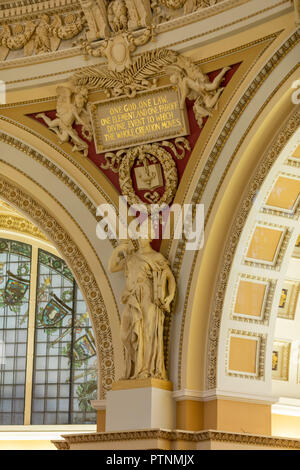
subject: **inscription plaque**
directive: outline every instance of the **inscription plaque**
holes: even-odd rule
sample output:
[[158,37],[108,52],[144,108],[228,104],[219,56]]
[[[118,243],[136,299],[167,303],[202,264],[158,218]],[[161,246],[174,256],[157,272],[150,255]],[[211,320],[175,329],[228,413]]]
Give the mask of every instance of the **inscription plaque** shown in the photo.
[[145,92],[139,92],[135,97],[131,98],[125,97],[96,102],[90,105],[90,109],[97,153],[101,153],[114,150],[123,149],[144,143],[157,142],[165,139],[169,139],[189,134],[189,127],[186,109],[180,109],[179,93],[177,87],[172,85]]

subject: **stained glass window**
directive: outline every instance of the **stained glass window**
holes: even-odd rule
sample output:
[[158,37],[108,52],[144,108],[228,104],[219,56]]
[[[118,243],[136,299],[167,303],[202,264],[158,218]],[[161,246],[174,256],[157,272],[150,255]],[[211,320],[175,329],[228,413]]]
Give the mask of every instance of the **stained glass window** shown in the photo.
[[3,350],[0,373],[0,424],[13,425],[23,424],[25,397],[26,355],[29,305],[31,259],[31,247],[14,241],[0,239],[0,339]]
[[[16,242],[0,239],[0,339],[5,350],[1,368],[0,391],[0,424],[79,424],[96,423],[96,413],[90,405],[90,399],[96,399],[97,378],[96,349],[92,330],[84,300],[71,272],[64,261],[56,256],[41,249],[33,248],[33,255],[31,246]],[[29,292],[34,298],[34,307],[29,307],[32,303]],[[36,262],[36,269],[31,269]]]

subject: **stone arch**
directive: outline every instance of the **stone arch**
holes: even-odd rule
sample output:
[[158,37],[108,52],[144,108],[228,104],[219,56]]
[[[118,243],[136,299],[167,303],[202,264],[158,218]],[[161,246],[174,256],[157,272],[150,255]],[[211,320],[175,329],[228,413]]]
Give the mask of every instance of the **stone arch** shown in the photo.
[[[175,377],[175,366],[178,372],[178,389],[201,399],[217,387],[218,338],[221,322],[222,307],[214,322],[208,320],[214,313],[217,302],[223,304],[223,296],[227,276],[221,269],[230,270],[227,260],[232,256],[226,246],[231,227],[236,217],[237,206],[248,187],[249,175],[253,174],[258,163],[283,124],[282,116],[289,117],[295,110],[291,97],[291,84],[296,78],[296,67],[294,63],[294,53],[287,53],[282,60],[274,65],[275,71],[265,76],[266,80],[261,78],[262,71],[250,77],[247,83],[249,87],[242,98],[238,97],[238,102],[232,101],[235,108],[227,121],[222,123],[222,132],[213,136],[206,150],[207,162],[203,161],[201,166],[197,169],[189,197],[185,202],[201,202],[207,205],[205,228],[205,246],[200,255],[191,256],[178,249],[174,256],[175,260],[179,259],[183,267],[186,258],[186,268],[190,266],[190,274],[184,292],[185,297],[181,303],[182,317],[180,339],[177,327],[178,348],[177,363],[173,360],[173,377]],[[216,145],[220,141],[225,141],[215,166],[223,173],[213,170],[208,180],[203,170],[213,159]],[[223,276],[223,284],[218,294],[216,280]],[[269,87],[267,98],[260,88]],[[244,106],[246,102],[251,103],[251,112]],[[239,171],[240,182],[235,179]],[[238,127],[241,133],[238,134],[234,126]],[[228,144],[227,153],[223,148]],[[251,146],[252,156],[249,155]],[[241,161],[244,166],[242,171]],[[244,184],[239,183],[243,180]]]
[[[91,257],[95,257],[95,253],[87,239],[74,220],[61,204],[48,192],[35,181],[23,172],[2,160],[0,164],[1,168],[0,185],[0,198],[22,213],[44,233],[67,263],[72,271],[86,302],[90,315],[96,339],[99,374],[99,398],[104,398],[116,376],[116,368],[122,367],[122,357],[116,361],[116,353],[113,342],[112,323],[99,286],[99,281],[95,274],[95,266],[91,267]],[[77,236],[81,231],[81,237]]]
[[[299,223],[297,213],[285,219],[280,212],[267,211],[264,206],[267,196],[270,192],[270,178],[275,178],[275,175],[286,174],[288,168],[285,163],[288,158],[288,149],[295,148],[296,142],[300,139],[296,132],[300,122],[300,112],[295,112],[287,122],[258,166],[243,198],[228,237],[216,286],[216,293],[210,320],[207,349],[207,384],[208,388],[222,387],[224,376],[221,371],[229,360],[229,336],[228,327],[224,325],[226,318],[239,319],[239,316],[232,316],[232,309],[237,293],[237,284],[241,281],[259,283],[261,279],[268,280],[269,294],[265,298],[261,319],[246,317],[246,328],[243,321],[235,323],[236,329],[250,338],[256,333],[260,339],[257,363],[258,368],[256,378],[265,382],[266,386],[258,388],[262,394],[271,395],[269,386],[271,382],[270,351],[273,341],[273,333],[282,284],[285,275],[286,267],[299,232]],[[254,236],[253,227],[261,226],[270,230],[282,228],[286,229],[281,241],[277,264],[269,265],[271,272],[267,273],[268,266],[263,261],[255,260],[247,262],[239,261],[239,271],[234,270],[237,259],[246,259],[246,252]],[[232,374],[232,376],[247,378],[247,374]],[[235,332],[232,321],[230,331]],[[259,325],[256,329],[249,326],[254,324]],[[245,302],[251,304],[250,296]],[[291,165],[289,176],[293,173]],[[262,194],[258,198],[258,190]],[[245,269],[240,266],[243,262]],[[250,289],[248,295],[252,295]]]

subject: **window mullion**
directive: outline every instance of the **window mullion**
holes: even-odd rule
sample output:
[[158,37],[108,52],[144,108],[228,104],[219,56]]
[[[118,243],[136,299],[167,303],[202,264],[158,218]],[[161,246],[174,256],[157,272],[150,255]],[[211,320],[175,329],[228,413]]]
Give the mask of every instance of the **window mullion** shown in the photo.
[[34,352],[35,330],[36,305],[38,266],[38,248],[32,245],[31,271],[30,284],[29,313],[28,318],[28,333],[27,352],[26,375],[25,403],[24,414],[24,425],[30,425],[31,423],[32,392],[33,375],[34,365]]

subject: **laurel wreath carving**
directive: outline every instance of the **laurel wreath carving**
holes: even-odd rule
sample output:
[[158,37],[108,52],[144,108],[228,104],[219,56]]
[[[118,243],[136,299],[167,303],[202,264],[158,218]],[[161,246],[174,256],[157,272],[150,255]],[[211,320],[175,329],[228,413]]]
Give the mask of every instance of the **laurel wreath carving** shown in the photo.
[[[159,161],[163,169],[165,184],[165,191],[161,197],[157,197],[155,202],[160,205],[166,204],[170,204],[175,194],[178,183],[178,178],[176,165],[172,157],[167,150],[158,144],[147,144],[126,150],[119,169],[119,180],[122,194],[128,198],[128,202],[130,205],[137,204],[145,204],[135,192],[132,182],[131,175],[131,170],[136,160],[142,161],[146,158],[153,162],[153,157]],[[151,205],[147,205],[147,211],[150,213]]]

